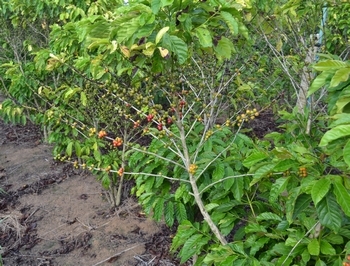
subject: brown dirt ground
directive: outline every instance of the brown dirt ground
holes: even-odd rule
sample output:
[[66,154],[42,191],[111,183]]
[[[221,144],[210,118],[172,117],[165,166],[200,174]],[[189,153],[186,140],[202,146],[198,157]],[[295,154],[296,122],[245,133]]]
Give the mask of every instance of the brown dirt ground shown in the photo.
[[117,210],[111,210],[109,204],[104,198],[101,186],[94,177],[89,174],[72,169],[70,165],[54,162],[51,153],[51,146],[41,143],[42,137],[38,128],[32,125],[22,126],[6,125],[0,120],[0,186],[6,193],[0,195],[0,243],[4,266],[15,266],[19,265],[32,266],[120,265],[179,265],[178,261],[172,258],[169,254],[170,236],[172,232],[163,225],[154,222],[144,216],[141,209],[134,199],[129,196],[125,198],[121,207]]

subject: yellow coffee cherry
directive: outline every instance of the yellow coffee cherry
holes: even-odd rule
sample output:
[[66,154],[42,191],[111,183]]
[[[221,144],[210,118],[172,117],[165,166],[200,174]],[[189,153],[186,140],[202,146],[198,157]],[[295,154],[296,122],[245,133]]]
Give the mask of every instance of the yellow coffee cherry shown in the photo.
[[195,174],[196,170],[197,170],[198,166],[194,164],[191,164],[189,168],[189,170],[188,170],[191,175]]

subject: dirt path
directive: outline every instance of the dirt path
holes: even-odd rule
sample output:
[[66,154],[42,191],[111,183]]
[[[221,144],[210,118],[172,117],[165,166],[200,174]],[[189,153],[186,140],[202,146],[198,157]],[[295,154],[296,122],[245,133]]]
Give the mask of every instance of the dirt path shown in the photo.
[[4,266],[30,265],[43,266],[56,265],[60,266],[127,265],[179,265],[168,257],[169,245],[171,241],[165,228],[144,217],[139,207],[133,198],[126,198],[118,211],[112,212],[108,203],[104,200],[102,188],[93,176],[73,170],[69,165],[56,163],[52,159],[50,146],[41,143],[40,130],[34,126],[9,126],[0,121],[0,187],[7,192],[0,195],[0,242]]

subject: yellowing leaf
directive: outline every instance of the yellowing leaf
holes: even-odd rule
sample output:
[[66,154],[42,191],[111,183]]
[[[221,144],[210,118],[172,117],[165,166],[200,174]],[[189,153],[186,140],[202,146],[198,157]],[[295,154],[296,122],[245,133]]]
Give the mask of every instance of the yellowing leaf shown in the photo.
[[166,49],[161,47],[158,47],[159,50],[161,55],[163,58],[167,56],[169,53],[170,52]]
[[169,30],[169,29],[168,25],[167,27],[162,28],[157,34],[155,41],[155,42],[157,45],[165,33]]
[[131,51],[135,50],[139,50],[140,48],[141,47],[136,44],[133,44],[130,49]]
[[329,71],[327,70],[335,71],[335,70],[343,68],[348,66],[345,62],[337,60],[325,60],[327,61],[322,61],[314,65],[313,68],[319,71]]
[[129,48],[128,48],[125,46],[121,46],[120,48],[122,53],[128,58],[130,57],[130,52]]
[[109,53],[111,53],[115,52],[118,47],[118,44],[116,40],[113,40],[111,43],[112,47],[111,52]]
[[81,92],[80,99],[83,106],[86,106],[87,104],[87,97],[85,93],[86,92]]
[[244,7],[249,9],[250,7],[251,9],[252,5],[251,0],[236,0],[235,2],[239,3],[240,4]]
[[330,83],[330,87],[335,87],[339,85],[339,83],[346,81],[349,79],[350,72],[350,68],[348,66],[347,68],[343,68],[336,71]]
[[144,55],[145,54],[147,56],[152,56],[155,50],[155,47],[150,47],[146,49],[145,49],[142,51]]
[[276,49],[279,53],[282,49],[283,43],[281,39],[279,39],[276,45]]
[[58,61],[60,61],[60,59],[55,55],[51,53],[50,52],[49,56],[54,59]]

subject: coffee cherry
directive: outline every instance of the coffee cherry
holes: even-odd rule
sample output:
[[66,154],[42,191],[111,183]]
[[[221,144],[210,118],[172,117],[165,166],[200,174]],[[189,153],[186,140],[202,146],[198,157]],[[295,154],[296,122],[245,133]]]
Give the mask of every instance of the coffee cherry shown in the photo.
[[98,137],[99,138],[101,139],[104,138],[107,134],[105,130],[101,130],[100,132],[99,130]]
[[122,176],[124,172],[124,169],[122,167],[117,171],[119,172],[117,172],[119,176]]
[[123,144],[123,140],[121,138],[117,137],[117,138],[113,140],[113,147],[118,147],[122,145]]
[[191,175],[195,174],[196,170],[197,170],[198,166],[194,164],[191,164],[189,168],[189,172]]
[[154,116],[153,114],[149,114],[147,117],[147,121],[150,122],[153,120]]

